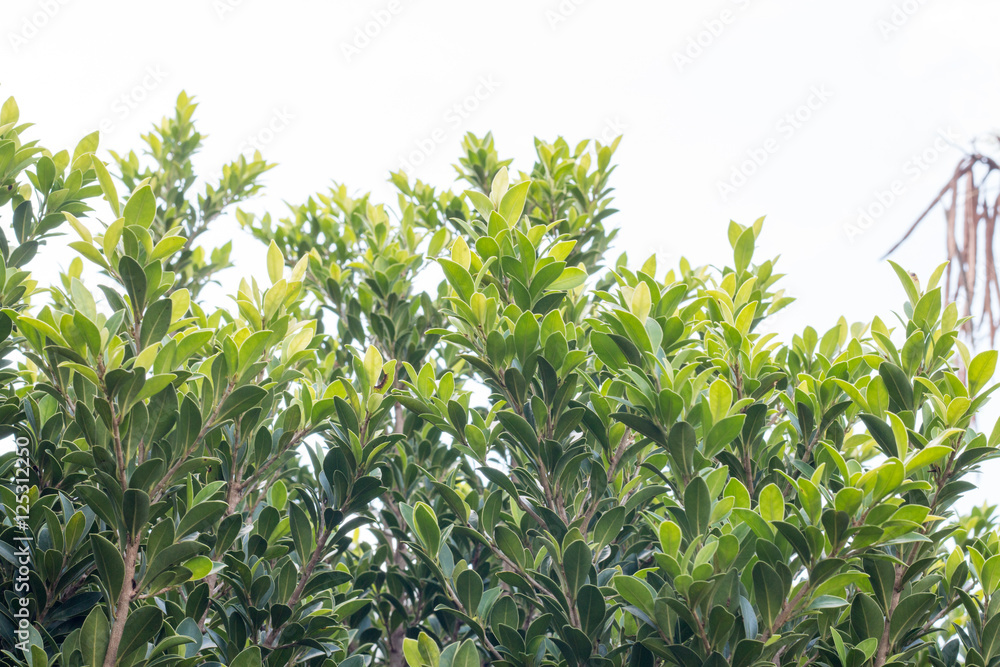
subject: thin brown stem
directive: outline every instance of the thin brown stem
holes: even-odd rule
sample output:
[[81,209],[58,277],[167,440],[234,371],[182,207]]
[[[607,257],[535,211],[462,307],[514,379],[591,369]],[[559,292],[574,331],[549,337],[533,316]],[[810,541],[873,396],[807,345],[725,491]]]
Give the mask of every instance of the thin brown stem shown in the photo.
[[134,580],[135,568],[141,540],[139,536],[133,536],[128,539],[124,556],[124,574],[122,587],[114,608],[114,618],[105,657],[103,667],[114,667],[117,662],[117,654],[124,634],[125,624],[128,617],[130,605],[136,593]]

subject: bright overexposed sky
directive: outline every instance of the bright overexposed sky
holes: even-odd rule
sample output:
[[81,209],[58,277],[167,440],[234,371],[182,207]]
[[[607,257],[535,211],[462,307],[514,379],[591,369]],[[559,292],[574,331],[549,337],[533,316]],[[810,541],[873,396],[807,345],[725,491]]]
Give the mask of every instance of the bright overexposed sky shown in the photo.
[[[682,254],[695,263],[725,263],[731,256],[725,232],[730,218],[746,224],[768,215],[757,257],[780,255],[785,289],[798,299],[774,324],[785,337],[809,324],[825,331],[843,314],[851,321],[890,318],[906,297],[882,256],[940,189],[971,139],[997,133],[1000,112],[1000,59],[995,48],[1000,6],[995,0],[852,0],[819,3],[787,0],[636,1],[584,0],[411,0],[319,1],[211,0],[5,0],[0,36],[0,97],[16,96],[23,119],[36,123],[32,136],[53,149],[71,148],[84,133],[103,128],[102,149],[136,148],[138,134],[168,112],[181,89],[199,97],[198,124],[208,138],[198,162],[206,176],[253,144],[280,166],[266,176],[267,193],[247,209],[282,214],[285,201],[296,202],[336,181],[394,204],[386,176],[406,164],[412,176],[449,188],[461,136],[493,130],[501,156],[515,158],[514,169],[530,169],[534,138],[608,138],[623,132],[613,181],[620,213],[609,220],[622,228],[616,247],[638,262],[653,251],[672,266]],[[923,277],[944,258],[942,219],[934,215],[894,258]],[[227,279],[255,272],[264,250],[227,219],[209,241],[235,238],[237,267]],[[862,209],[875,213],[858,222]]]

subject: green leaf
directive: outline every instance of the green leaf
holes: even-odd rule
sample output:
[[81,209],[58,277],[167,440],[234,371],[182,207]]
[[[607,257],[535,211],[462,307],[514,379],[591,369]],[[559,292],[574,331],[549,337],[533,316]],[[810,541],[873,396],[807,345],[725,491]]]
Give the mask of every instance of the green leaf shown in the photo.
[[[115,511],[107,494],[96,487],[90,485],[82,484],[77,487],[76,491],[86,502],[89,507],[106,523],[110,525],[116,525],[118,521],[116,518]],[[78,412],[78,416],[82,413]]]
[[865,398],[855,385],[838,378],[831,378],[836,385],[840,387],[857,406],[864,412],[871,412],[866,399]]
[[981,639],[982,653],[987,665],[997,655],[1000,648],[1000,614],[996,614],[983,626]]
[[452,662],[452,667],[481,667],[481,660],[475,643],[470,638],[462,642],[457,651]]
[[146,492],[138,489],[128,489],[124,491],[123,502],[123,511],[126,531],[130,537],[140,535],[146,524],[149,515],[150,503],[150,498]]
[[603,514],[598,520],[593,531],[595,540],[599,546],[607,545],[615,540],[624,525],[627,512],[623,506],[617,506],[611,508]]
[[437,555],[440,544],[440,540],[441,534],[437,519],[431,507],[425,503],[419,502],[414,506],[413,513],[414,527],[418,537],[429,554]]
[[105,269],[109,269],[109,265],[102,254],[91,244],[84,241],[76,241],[68,244],[71,248],[75,250],[87,259]]
[[168,298],[156,301],[147,308],[144,316],[140,333],[140,347],[144,349],[154,343],[160,342],[167,333],[171,322],[172,301]]
[[258,386],[252,385],[247,385],[237,388],[230,394],[222,404],[217,418],[216,423],[220,423],[232,417],[237,417],[256,406],[264,399],[267,394],[266,390]]
[[656,591],[644,581],[634,576],[626,575],[618,575],[613,577],[612,582],[615,588],[624,600],[650,617],[654,617],[654,600],[656,596]]
[[659,427],[651,420],[636,414],[625,412],[611,413],[611,417],[627,426],[638,433],[648,438],[661,445],[668,445],[668,439]]
[[566,267],[557,279],[548,285],[548,291],[558,291],[571,290],[583,284],[588,277],[586,271],[578,267]]
[[996,369],[998,354],[997,350],[987,350],[976,355],[969,364],[968,375],[968,384],[970,396],[975,396],[992,378]]
[[539,327],[535,315],[529,311],[524,313],[518,318],[514,332],[514,341],[517,358],[523,362],[527,359],[529,355],[537,349],[539,340]]
[[156,211],[156,206],[155,197],[149,185],[145,185],[137,190],[127,201],[123,214],[126,226],[131,225],[135,225],[148,229],[154,219]]
[[711,515],[712,503],[706,482],[700,477],[696,477],[688,484],[684,494],[684,507],[685,513],[692,530],[697,535],[702,535],[706,533]]
[[456,593],[463,606],[467,613],[474,616],[478,608],[483,595],[483,580],[475,570],[469,569],[465,569],[459,575],[456,580],[455,585]]
[[[112,598],[116,600],[121,591],[125,575],[125,566],[124,561],[116,546],[99,534],[91,534],[91,546],[93,551],[95,564],[102,579],[107,587]],[[129,573],[130,578],[133,573]]]
[[172,236],[167,236],[161,239],[154,247],[148,258],[150,262],[168,257],[180,250],[186,245],[187,239],[177,235]]
[[596,331],[592,331],[590,335],[591,346],[598,359],[612,370],[619,370],[629,364],[628,360],[619,347],[609,335]]
[[522,566],[525,561],[525,550],[517,534],[503,523],[499,523],[494,530],[494,540],[496,544],[504,554],[515,562]]
[[448,281],[462,300],[468,302],[475,291],[475,285],[472,277],[468,270],[452,260],[441,258],[438,261]]
[[630,305],[630,310],[641,323],[645,323],[651,308],[651,296],[649,286],[644,282],[640,282],[638,286],[634,289]]
[[99,159],[95,158],[92,162],[92,166],[95,170],[97,174],[98,180],[105,198],[108,202],[114,214],[115,218],[121,217],[120,203],[113,180],[104,163]]
[[668,438],[667,448],[678,469],[686,474],[692,472],[697,445],[697,438],[695,430],[689,423],[682,421],[672,425]]
[[738,273],[741,273],[749,267],[754,251],[755,235],[752,227],[748,227],[739,236],[734,249],[735,267]]
[[[150,660],[173,649],[183,646],[195,644],[195,639],[183,634],[177,635],[167,636],[162,640],[156,643],[147,656]],[[184,621],[192,620],[188,618]]]
[[125,256],[120,259],[118,267],[120,277],[132,304],[133,309],[141,312],[144,308],[147,289],[146,275],[141,266],[132,257]]
[[912,277],[907,271],[893,261],[889,260],[888,261],[899,279],[906,293],[911,305],[916,305],[919,300],[919,293]]
[[262,660],[260,648],[256,646],[251,646],[238,654],[229,665],[229,667],[262,667]]
[[587,581],[592,565],[592,552],[583,540],[576,540],[567,546],[563,555],[563,567],[566,578],[567,589],[574,593]]
[[890,641],[895,642],[901,638],[908,632],[918,627],[925,613],[933,605],[937,598],[933,593],[916,593],[905,597],[901,598],[893,611],[890,623]]
[[992,596],[1000,585],[1000,555],[996,555],[987,559],[981,568],[980,579],[984,590]]
[[809,562],[811,557],[811,550],[808,542],[802,531],[797,527],[784,521],[778,520],[774,520],[772,524],[801,557],[804,563]]
[[785,511],[785,505],[783,495],[777,484],[771,483],[761,490],[759,498],[759,505],[758,509],[762,517],[767,521],[779,521],[783,520]]
[[181,538],[193,533],[200,531],[204,528],[215,523],[225,512],[228,506],[226,502],[221,500],[203,501],[193,506],[179,522],[176,532],[177,537]]
[[88,134],[81,139],[76,146],[70,163],[75,164],[79,158],[87,154],[94,153],[97,149],[99,145],[99,131],[95,131]]
[[212,572],[215,562],[206,556],[195,556],[197,557],[184,562],[183,566],[192,573],[189,581],[194,581],[202,579],[207,576]]
[[124,227],[124,218],[119,218],[110,224],[105,231],[102,241],[102,248],[106,256],[110,259],[112,256],[120,241]]
[[604,597],[599,588],[591,584],[587,584],[579,589],[576,596],[576,606],[583,631],[591,637],[596,638],[597,633],[602,629],[607,611],[607,607]]
[[103,606],[98,605],[91,610],[83,624],[80,636],[80,647],[83,654],[83,664],[88,667],[101,667],[104,661],[110,637],[110,625],[104,611]]
[[59,365],[60,368],[68,368],[78,373],[89,380],[95,387],[99,387],[101,384],[100,380],[95,371],[90,367],[75,363],[69,362],[64,362]]
[[88,244],[93,244],[93,239],[92,234],[82,222],[69,212],[64,212],[64,218],[77,233],[81,237],[82,241]]
[[746,417],[743,413],[724,418],[714,425],[711,429],[706,439],[705,452],[705,457],[713,457],[721,451],[739,435],[743,427]]
[[289,521],[292,539],[297,553],[302,562],[307,562],[312,555],[315,547],[314,529],[307,513],[296,503],[290,503],[288,507]]
[[512,597],[506,595],[499,598],[490,611],[490,626],[496,635],[500,625],[506,625],[510,627],[518,627],[520,618],[517,606]]
[[282,279],[284,271],[284,258],[282,253],[273,239],[272,239],[268,247],[266,260],[268,276],[273,285]]
[[169,386],[178,376],[171,373],[155,375],[147,379],[140,391],[135,397],[135,402],[144,401],[158,394]]
[[517,223],[522,213],[524,206],[526,197],[531,181],[525,181],[512,187],[506,192],[501,200],[498,210],[499,214],[505,219],[510,227],[514,227]]
[[159,631],[163,623],[163,614],[156,606],[146,605],[133,610],[126,619],[122,641],[119,647],[117,656],[119,660],[144,647]]
[[859,637],[878,640],[882,633],[884,626],[884,617],[877,603],[867,595],[862,593],[854,596],[852,603],[850,616],[852,628]]
[[837,574],[824,581],[815,588],[814,595],[821,596],[837,593],[842,593],[847,586],[855,586],[869,579],[866,573],[854,570]]
[[681,531],[679,526],[675,523],[668,520],[661,523],[658,531],[662,552],[668,555],[673,555],[677,554],[681,545]]
[[905,474],[909,475],[946,457],[953,451],[951,447],[944,445],[929,445],[916,452],[905,464]]
[[518,495],[516,488],[511,480],[501,471],[491,467],[483,466],[477,470],[492,482],[508,493],[512,498],[516,498]]
[[538,442],[536,434],[528,422],[522,417],[511,411],[502,411],[497,413],[497,418],[508,432],[514,435],[529,451],[538,452]]
[[373,387],[379,382],[383,365],[383,360],[381,355],[374,345],[369,345],[366,352],[362,365],[368,380],[369,385]]
[[773,625],[779,614],[784,601],[784,586],[779,576],[771,566],[761,560],[754,564],[752,571],[753,589],[754,599],[767,627],[776,630]]
[[158,576],[169,569],[176,567],[196,555],[206,552],[209,548],[204,543],[190,540],[175,543],[158,551],[152,560],[143,578],[144,583],[151,583]]
[[908,449],[908,434],[904,422],[894,413],[890,412],[888,415],[895,441],[897,454],[895,455],[901,460],[906,460]]
[[879,367],[879,373],[885,383],[889,395],[902,409],[909,410],[913,410],[913,402],[914,398],[913,389],[904,371],[890,362],[883,362]]
[[463,192],[471,201],[476,210],[485,221],[489,220],[491,214],[494,210],[493,204],[488,196],[478,191],[471,190],[467,190]]
[[14,97],[9,97],[0,108],[0,125],[6,125],[16,123],[19,118],[19,109],[16,101]]
[[403,640],[403,652],[406,662],[409,667],[437,667],[437,663],[430,663],[425,660],[420,652],[418,639],[406,637]]
[[862,413],[859,416],[882,451],[888,456],[896,456],[897,452],[897,446],[893,429],[883,421],[876,416]]

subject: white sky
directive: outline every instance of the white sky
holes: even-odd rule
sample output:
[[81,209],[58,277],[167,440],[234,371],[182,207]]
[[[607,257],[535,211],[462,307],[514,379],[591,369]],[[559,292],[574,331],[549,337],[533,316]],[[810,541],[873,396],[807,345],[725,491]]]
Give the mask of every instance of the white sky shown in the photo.
[[[612,183],[617,189],[618,248],[638,262],[654,250],[672,266],[682,253],[695,263],[723,263],[731,257],[725,231],[730,218],[745,224],[768,215],[757,258],[781,254],[786,290],[800,299],[774,323],[786,337],[810,323],[822,332],[843,313],[851,322],[889,316],[905,296],[882,256],[942,186],[961,154],[938,137],[965,148],[974,137],[996,133],[1000,100],[1000,60],[995,49],[1000,3],[981,0],[843,0],[837,3],[778,0],[646,1],[566,0],[486,2],[451,0],[380,0],[321,2],[246,0],[176,0],[170,3],[109,0],[5,0],[0,34],[1,96],[13,95],[44,146],[69,147],[106,120],[102,149],[137,148],[137,136],[168,111],[181,88],[199,97],[198,126],[209,137],[198,161],[206,175],[276,127],[262,153],[281,165],[266,176],[267,194],[249,209],[283,214],[283,201],[299,201],[335,180],[393,203],[386,177],[422,145],[427,158],[411,174],[441,186],[450,186],[462,133],[493,131],[502,157],[515,157],[514,168],[530,169],[533,137],[578,139],[624,134]],[[942,219],[934,216],[894,259],[924,277],[943,259]],[[237,269],[228,273],[231,284],[262,266],[263,249],[227,220],[210,240],[235,239]],[[855,239],[844,230],[897,179],[901,194]],[[764,151],[768,159],[725,199],[718,189],[749,156]],[[476,108],[458,114],[455,104]]]

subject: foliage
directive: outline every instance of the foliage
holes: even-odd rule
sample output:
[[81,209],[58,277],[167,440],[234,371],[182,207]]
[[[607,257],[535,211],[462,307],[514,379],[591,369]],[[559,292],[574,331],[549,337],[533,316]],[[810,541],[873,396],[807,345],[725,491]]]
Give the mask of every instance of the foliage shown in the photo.
[[229,266],[232,244],[228,242],[219,248],[208,250],[196,244],[199,237],[208,230],[212,222],[232,206],[252,198],[262,188],[257,179],[275,165],[266,163],[258,154],[252,161],[241,156],[222,167],[221,174],[214,183],[205,183],[203,193],[192,199],[187,194],[196,181],[192,159],[202,146],[203,137],[196,130],[192,118],[197,106],[193,99],[182,92],[177,101],[174,118],[164,119],[141,139],[146,146],[147,165],[133,150],[123,157],[111,152],[123,184],[131,193],[143,183],[148,184],[156,203],[155,216],[148,230],[155,244],[167,236],[176,236],[184,239],[184,244],[178,248],[171,246],[163,270],[176,274],[170,290],[188,289],[194,298],[217,272]]
[[[457,172],[470,189],[457,194],[393,173],[398,198],[392,209],[337,184],[277,218],[238,211],[238,220],[268,247],[265,273],[239,281],[229,309],[210,309],[196,294],[228,261],[227,251],[206,254],[195,240],[228,205],[256,193],[266,162],[237,160],[195,201],[190,157],[202,140],[192,124],[193,102],[182,94],[175,113],[145,137],[152,166],[140,167],[133,153],[105,167],[92,134],[69,156],[22,142],[15,103],[4,104],[0,132],[0,176],[17,247],[3,240],[1,350],[7,356],[0,424],[25,444],[30,480],[19,485],[17,452],[3,456],[0,644],[9,663],[33,665],[409,665],[421,667],[491,665],[990,665],[1000,660],[1000,544],[991,507],[963,516],[954,509],[978,464],[996,455],[1000,431],[980,435],[972,423],[991,393],[997,353],[970,354],[957,337],[965,321],[942,297],[939,269],[921,286],[896,266],[908,298],[897,323],[837,324],[820,336],[812,327],[782,345],[765,321],[788,304],[774,263],[755,252],[763,222],[729,225],[732,266],[659,270],[654,257],[631,269],[626,256],[606,268],[613,144],[536,142],[536,164],[514,179],[488,136],[466,136]],[[71,229],[76,257],[56,284],[39,286],[24,267],[48,236]],[[26,593],[17,588],[21,545],[31,553]],[[31,612],[23,624],[17,614],[23,597]]]

